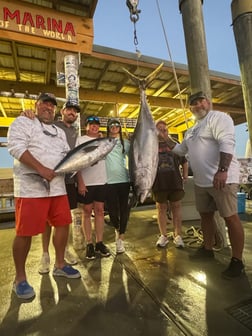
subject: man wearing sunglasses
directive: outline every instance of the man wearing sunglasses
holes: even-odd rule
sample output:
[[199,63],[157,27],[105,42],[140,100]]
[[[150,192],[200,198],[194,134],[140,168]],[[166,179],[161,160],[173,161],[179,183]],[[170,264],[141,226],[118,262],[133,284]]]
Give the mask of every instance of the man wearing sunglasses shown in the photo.
[[[81,170],[77,173],[78,189],[78,201],[83,204],[84,217],[83,230],[87,245],[86,248],[86,258],[90,260],[95,259],[97,253],[104,257],[110,256],[109,250],[103,242],[104,222],[104,205],[106,194],[106,187],[107,179],[105,163],[105,159],[102,159],[92,166]],[[94,116],[89,116],[86,120],[86,135],[82,136],[77,139],[76,146],[96,138],[100,137],[100,121],[98,117]],[[92,215],[92,211],[94,211],[95,241],[95,247],[93,241],[92,225],[91,221]]]
[[[64,258],[64,253],[68,237],[69,225],[71,222],[71,214],[65,188],[64,177],[55,175],[53,169],[57,163],[61,160],[69,149],[64,131],[53,124],[54,117],[57,104],[55,97],[52,94],[42,93],[38,98],[35,105],[35,110],[36,118],[30,119],[23,116],[18,117],[12,124],[9,129],[8,136],[8,149],[10,153],[14,158],[14,167],[13,171],[14,179],[15,212],[16,222],[16,234],[13,244],[13,257],[16,270],[16,274],[13,286],[13,290],[20,299],[30,299],[35,296],[35,292],[32,286],[28,283],[26,274],[25,265],[28,254],[31,246],[32,236],[45,232],[46,222],[49,221],[51,225],[55,227],[53,240],[55,251],[55,264],[53,272],[53,276],[60,276],[70,278],[80,278],[80,273],[70,265],[66,265]],[[49,184],[51,188],[46,188],[44,183]]]
[[[76,102],[66,101],[63,106],[60,112],[61,116],[61,120],[54,120],[53,124],[62,129],[65,133],[69,147],[72,149],[75,147],[77,137],[77,133],[76,128],[74,124],[77,119],[78,113],[80,113],[80,106],[75,103]],[[41,275],[46,274],[50,272],[50,263],[49,246],[51,235],[51,230],[52,228],[48,222],[48,224],[45,231],[42,235],[42,247],[43,251],[39,267],[39,272]],[[77,194],[76,181],[75,177],[71,177],[72,174],[66,174],[65,177],[65,182],[70,208],[71,210],[77,208]],[[69,245],[67,244],[65,251],[64,257],[67,263],[71,265],[77,264],[76,257],[71,253],[69,249]],[[21,115],[33,119],[35,118],[35,113],[30,110],[21,111]],[[51,136],[57,135],[57,128],[52,125],[55,132],[53,133],[48,132],[41,122],[42,129],[44,134]],[[74,216],[72,213],[72,219]]]

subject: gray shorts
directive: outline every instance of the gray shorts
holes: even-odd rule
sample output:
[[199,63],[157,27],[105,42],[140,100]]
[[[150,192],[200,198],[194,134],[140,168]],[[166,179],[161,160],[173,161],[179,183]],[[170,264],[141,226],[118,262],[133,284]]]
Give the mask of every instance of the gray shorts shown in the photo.
[[237,213],[237,200],[238,184],[228,184],[221,190],[217,190],[213,187],[201,187],[194,185],[196,207],[199,213],[203,213],[212,212],[218,210],[221,216],[225,218],[225,217],[229,217]]

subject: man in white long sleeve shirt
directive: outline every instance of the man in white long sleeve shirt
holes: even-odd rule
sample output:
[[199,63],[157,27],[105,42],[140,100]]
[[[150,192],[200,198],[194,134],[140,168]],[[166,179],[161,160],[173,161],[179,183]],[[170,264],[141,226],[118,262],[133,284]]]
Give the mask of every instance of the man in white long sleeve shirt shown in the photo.
[[188,154],[190,164],[193,172],[195,187],[195,193],[196,207],[200,214],[204,241],[204,245],[192,257],[195,259],[209,259],[214,258],[213,246],[216,229],[216,225],[214,219],[214,213],[217,209],[224,219],[227,226],[230,241],[232,249],[232,255],[230,263],[227,269],[222,273],[224,277],[229,278],[237,277],[244,273],[244,265],[242,261],[242,256],[244,245],[244,232],[237,211],[237,195],[239,179],[239,165],[237,160],[234,156],[235,141],[234,130],[234,125],[231,117],[224,113],[217,111],[211,110],[211,103],[207,97],[203,92],[198,92],[190,96],[189,101],[191,110],[196,119],[195,125],[186,132],[183,142],[178,145],[169,138],[168,143],[174,152],[182,156]]
[[15,158],[14,163],[14,185],[16,228],[16,234],[13,244],[13,255],[16,271],[16,276],[13,286],[13,290],[19,298],[25,299],[29,299],[35,296],[34,290],[27,281],[25,269],[26,259],[30,249],[32,236],[39,234],[44,232],[47,220],[55,228],[53,241],[56,254],[55,266],[53,272],[54,276],[61,276],[69,278],[80,278],[80,272],[65,263],[64,258],[65,247],[67,242],[69,226],[71,222],[71,214],[65,188],[64,176],[56,176],[53,169],[57,163],[61,160],[69,149],[64,131],[53,124],[54,116],[57,104],[55,97],[50,94],[43,93],[39,96],[35,105],[36,111],[36,117],[32,120],[28,118],[21,116],[16,119],[9,128],[8,137],[8,149],[11,155]]

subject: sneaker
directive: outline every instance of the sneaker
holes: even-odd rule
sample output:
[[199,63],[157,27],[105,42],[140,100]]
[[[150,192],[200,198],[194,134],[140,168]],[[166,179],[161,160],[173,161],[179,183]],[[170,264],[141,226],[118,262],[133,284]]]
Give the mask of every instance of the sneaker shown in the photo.
[[223,277],[229,279],[239,277],[243,274],[245,273],[243,261],[236,258],[232,257],[229,265],[227,269],[226,270],[222,272]]
[[75,269],[71,266],[70,265],[66,265],[62,268],[58,268],[54,267],[53,274],[55,276],[60,276],[68,278],[80,278],[81,276],[79,271]]
[[25,299],[30,299],[34,297],[35,295],[35,293],[33,287],[30,286],[26,280],[22,281],[18,283],[19,284],[13,283],[13,290],[16,294],[18,298]]
[[119,253],[124,253],[125,251],[124,242],[123,240],[119,238],[119,239],[116,240],[116,253],[121,254]]
[[88,243],[90,244],[87,244],[86,249],[86,259],[87,259],[91,260],[96,258],[95,254],[94,245],[92,243]]
[[65,251],[64,258],[66,262],[70,265],[76,265],[78,262],[73,254],[67,249],[65,249]]
[[190,255],[190,258],[193,260],[210,260],[214,258],[214,254],[213,250],[209,250],[205,249],[204,245],[203,247],[200,247],[195,253],[195,254]]
[[182,237],[180,235],[176,235],[178,236],[174,237],[173,241],[176,247],[179,248],[184,247],[184,243]]
[[168,243],[169,242],[167,237],[163,235],[161,235],[157,241],[156,244],[157,247],[165,247]]
[[46,252],[47,253],[43,253],[40,263],[38,272],[41,274],[46,274],[50,272],[50,257],[48,253]]
[[95,252],[99,253],[101,256],[108,257],[111,255],[107,247],[105,247],[107,246],[102,243],[104,242],[97,242],[95,248]]

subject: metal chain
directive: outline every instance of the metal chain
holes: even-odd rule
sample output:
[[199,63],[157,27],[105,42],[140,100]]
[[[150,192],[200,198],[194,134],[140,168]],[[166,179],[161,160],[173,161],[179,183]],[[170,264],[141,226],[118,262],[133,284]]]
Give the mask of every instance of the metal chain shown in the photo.
[[134,21],[134,44],[137,48],[138,42],[138,41],[136,29],[136,24]]
[[136,27],[136,23],[139,19],[139,13],[142,11],[138,9],[137,8],[138,1],[133,1],[127,0],[126,3],[129,9],[130,13],[130,19],[133,23],[134,27],[134,37],[133,35],[134,44],[136,48],[136,53],[138,57],[139,59],[141,55],[141,53],[137,48],[138,44],[138,41]]
[[138,46],[138,40],[136,30],[136,24],[134,21],[134,40],[135,50],[138,58],[142,57],[141,56],[141,53],[137,46]]

